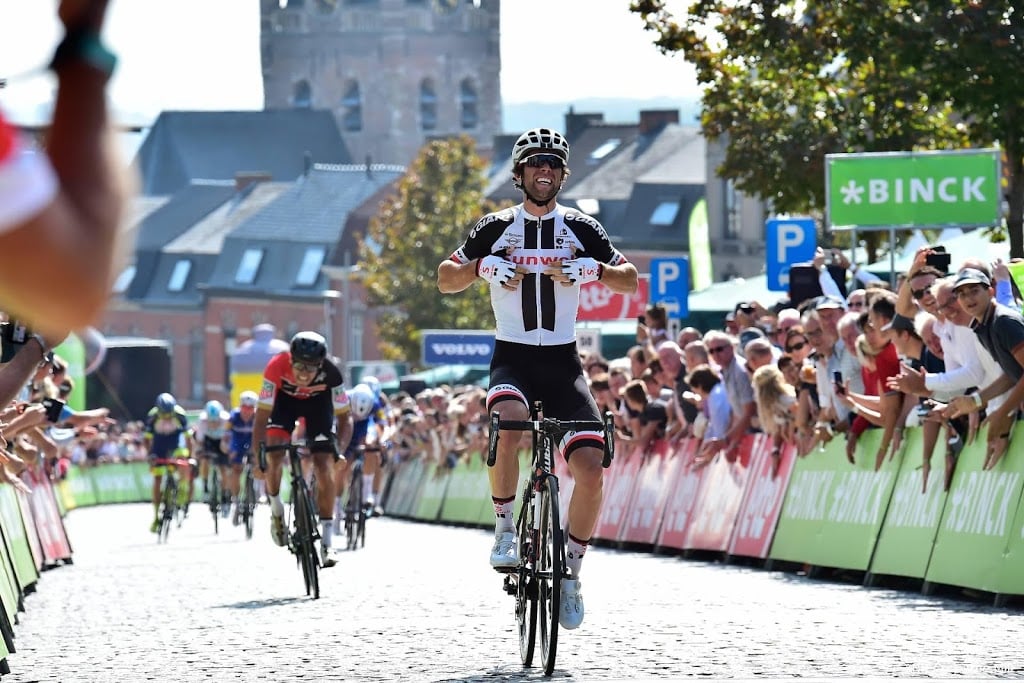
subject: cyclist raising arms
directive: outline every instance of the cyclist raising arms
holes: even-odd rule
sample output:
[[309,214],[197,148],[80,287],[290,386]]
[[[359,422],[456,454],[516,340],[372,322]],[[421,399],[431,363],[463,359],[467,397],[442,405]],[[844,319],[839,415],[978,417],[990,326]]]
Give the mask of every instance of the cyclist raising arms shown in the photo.
[[[291,341],[290,349],[273,357],[266,367],[252,431],[252,444],[278,445],[290,443],[297,419],[303,417],[305,422],[305,442],[312,455],[318,483],[316,497],[321,520],[321,544],[322,560],[325,567],[333,566],[336,562],[330,554],[334,493],[332,470],[333,462],[349,443],[352,433],[352,420],[341,371],[327,356],[326,339],[315,332],[304,331],[296,334]],[[283,520],[284,508],[280,498],[283,453],[279,451],[267,452],[267,471],[254,470],[257,478],[265,477],[267,494],[271,504],[271,532],[274,542],[281,547],[287,544],[287,531]]]
[[250,453],[253,427],[258,396],[254,391],[243,391],[239,398],[239,406],[231,411],[228,421],[230,432],[228,452],[230,468],[226,482],[234,504],[233,525],[239,525],[238,501],[240,485],[240,477],[245,459]]
[[[612,245],[602,225],[592,217],[557,203],[556,198],[569,174],[568,161],[569,145],[561,134],[548,128],[535,128],[518,137],[512,152],[512,182],[523,194],[522,204],[482,217],[461,246],[438,266],[438,288],[443,294],[466,290],[479,277],[488,281],[496,325],[496,343],[490,367],[490,386],[486,401],[488,411],[498,411],[502,420],[523,421],[529,419],[529,406],[542,400],[546,416],[566,420],[600,421],[599,411],[588,389],[577,351],[575,329],[581,285],[598,280],[614,292],[631,293],[637,289],[637,269]],[[559,444],[576,483],[568,510],[567,565],[572,577],[562,581],[560,624],[569,630],[578,627],[585,616],[578,577],[583,556],[597,521],[602,498],[603,434],[598,432],[567,433]],[[490,562],[497,570],[518,566],[514,521],[514,506],[518,474],[517,452],[522,433],[505,431],[499,442],[496,463],[489,473],[496,518],[496,535]]]
[[[183,408],[178,405],[173,395],[165,392],[158,395],[154,407],[148,412],[144,428],[144,442],[149,460],[168,459],[178,456],[180,452],[190,452],[192,446],[188,426],[188,418]],[[150,466],[153,477],[152,500],[154,511],[154,519],[150,528],[153,533],[158,533],[160,527],[159,510],[163,475],[172,476],[166,465]],[[193,494],[193,480],[190,468],[186,468],[179,474],[186,479],[188,495],[185,506],[186,511]]]

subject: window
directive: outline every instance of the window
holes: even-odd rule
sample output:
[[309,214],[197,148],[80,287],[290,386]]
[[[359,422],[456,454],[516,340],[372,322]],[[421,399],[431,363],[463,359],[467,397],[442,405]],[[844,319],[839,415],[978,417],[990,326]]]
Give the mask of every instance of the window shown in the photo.
[[311,87],[308,81],[302,80],[295,84],[293,95],[292,104],[294,108],[312,108],[312,100]]
[[437,99],[433,85],[428,81],[423,81],[420,87],[420,111],[421,129],[427,131],[437,129]]
[[112,290],[116,294],[122,294],[127,290],[134,278],[137,270],[136,265],[129,265],[121,272],[115,281]]
[[652,213],[649,221],[652,225],[659,226],[671,226],[675,221],[679,211],[679,201],[669,201],[659,203]]
[[475,88],[469,79],[461,81],[460,90],[460,121],[462,129],[471,129],[476,128],[479,122],[478,107],[478,96]]
[[347,89],[341,102],[343,111],[342,116],[342,125],[345,132],[357,132],[362,130],[361,95],[360,88],[358,82],[352,82]]
[[251,284],[254,282],[263,258],[263,249],[257,248],[248,248],[243,254],[235,275],[235,282],[241,284]]
[[595,162],[599,161],[616,149],[621,144],[621,140],[616,138],[608,140],[590,153],[589,160]]
[[725,239],[740,239],[740,214],[739,199],[737,191],[733,181],[727,179],[725,188],[726,194],[725,198],[726,210],[725,233]]
[[299,286],[312,286],[317,280],[319,276],[326,252],[323,247],[308,247],[305,252],[302,263],[299,269],[296,277],[295,284]]
[[192,264],[190,260],[182,259],[177,261],[168,282],[167,289],[172,292],[179,292],[183,290],[189,276]]

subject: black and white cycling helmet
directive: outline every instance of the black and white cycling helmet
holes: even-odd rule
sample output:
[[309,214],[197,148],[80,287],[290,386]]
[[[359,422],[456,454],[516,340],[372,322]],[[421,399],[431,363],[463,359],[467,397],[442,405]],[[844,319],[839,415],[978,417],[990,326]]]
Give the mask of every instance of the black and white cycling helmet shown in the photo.
[[538,153],[549,153],[560,157],[568,165],[569,145],[561,133],[548,128],[534,128],[523,133],[517,140],[513,147],[511,157],[513,169],[517,169],[520,164],[528,157]]
[[358,384],[347,392],[354,419],[359,420],[366,419],[370,414],[375,403],[375,398],[372,390],[367,384]]
[[327,351],[325,338],[316,332],[308,331],[300,331],[292,338],[290,346],[291,360],[310,364],[318,365],[325,359]]

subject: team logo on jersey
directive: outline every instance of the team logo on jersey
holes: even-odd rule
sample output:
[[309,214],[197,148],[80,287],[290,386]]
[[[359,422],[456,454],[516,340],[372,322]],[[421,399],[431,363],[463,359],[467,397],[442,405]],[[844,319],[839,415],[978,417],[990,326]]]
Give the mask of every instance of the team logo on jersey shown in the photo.
[[519,234],[514,233],[510,233],[506,235],[506,241],[508,245],[513,248],[517,248],[521,244],[523,240],[523,236]]
[[268,380],[264,380],[262,384],[258,399],[260,401],[267,401],[273,398],[274,390],[274,383]]
[[181,429],[181,425],[179,421],[176,417],[158,417],[153,424],[153,434],[167,435],[176,433]]

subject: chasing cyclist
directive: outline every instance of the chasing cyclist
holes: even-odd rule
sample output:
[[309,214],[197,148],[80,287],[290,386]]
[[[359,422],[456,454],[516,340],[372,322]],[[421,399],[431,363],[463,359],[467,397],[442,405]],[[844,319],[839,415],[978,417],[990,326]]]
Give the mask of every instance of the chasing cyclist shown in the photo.
[[228,419],[229,427],[229,440],[228,453],[230,468],[226,481],[234,506],[232,521],[236,527],[240,522],[240,514],[238,505],[240,488],[240,476],[246,459],[251,456],[252,433],[258,399],[258,395],[252,391],[243,391],[239,397],[239,405],[231,411]]
[[[229,414],[219,401],[211,400],[206,403],[193,428],[194,441],[199,451],[199,475],[203,486],[205,502],[212,504],[215,491],[210,490],[210,472],[211,460],[219,472],[219,482],[227,482],[228,458],[227,449],[230,436]],[[222,487],[221,500],[216,501],[221,507],[222,515],[226,517],[228,513],[227,501],[228,497],[227,490]]]
[[[533,401],[543,401],[545,416],[565,420],[600,421],[599,412],[587,386],[577,350],[575,330],[581,284],[598,281],[617,293],[633,293],[637,287],[637,270],[612,244],[598,220],[555,202],[569,173],[568,162],[569,146],[562,134],[547,128],[536,128],[523,133],[514,145],[511,157],[513,185],[523,193],[523,203],[482,217],[461,246],[438,266],[438,289],[444,294],[466,290],[480,277],[488,282],[496,324],[496,343],[491,363],[487,410],[499,412],[501,420],[525,421]],[[597,521],[602,498],[603,432],[568,432],[559,444],[576,483],[568,510],[567,565],[572,577],[562,581],[560,624],[567,629],[578,628],[585,614],[578,579],[583,556]],[[504,432],[499,442],[496,464],[489,472],[496,519],[495,540],[490,557],[491,565],[499,570],[518,566],[514,519],[514,507],[518,477],[518,448],[523,432]]]
[[[290,443],[297,419],[303,417],[305,422],[305,442],[311,453],[318,482],[316,496],[321,522],[321,558],[325,568],[337,564],[331,553],[333,505],[335,494],[332,465],[351,440],[353,425],[341,371],[327,356],[326,339],[316,332],[304,331],[296,334],[291,341],[290,349],[273,357],[266,366],[252,433],[252,444],[278,445]],[[281,547],[287,545],[287,531],[283,520],[284,508],[280,497],[283,451],[267,452],[266,472],[255,469],[256,478],[265,478],[267,494],[271,505],[271,532],[274,542]]]
[[[192,446],[186,413],[171,393],[160,393],[155,402],[155,406],[147,414],[144,429],[144,444],[150,461],[183,457],[187,458]],[[153,477],[152,498],[154,517],[150,530],[157,534],[160,526],[159,511],[163,476],[173,476],[173,465],[151,465],[150,471]],[[179,475],[187,484],[187,497],[185,501],[185,510],[187,515],[188,503],[193,497],[193,480],[191,467],[181,468]]]
[[366,384],[360,383],[347,392],[353,423],[353,433],[345,453],[345,457],[336,470],[337,475],[335,521],[338,529],[345,515],[342,500],[349,478],[349,466],[361,457],[363,464],[362,477],[363,499],[361,503],[368,513],[372,512],[374,504],[373,484],[375,476],[380,466],[381,458],[379,437],[382,432],[381,415],[371,388]]

